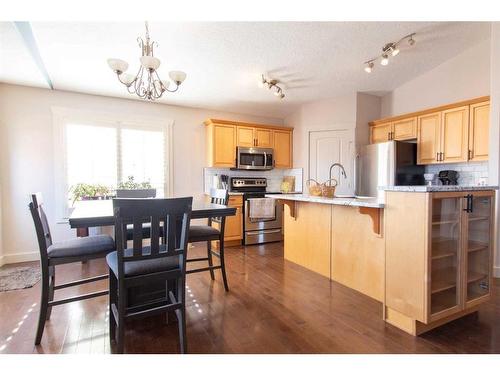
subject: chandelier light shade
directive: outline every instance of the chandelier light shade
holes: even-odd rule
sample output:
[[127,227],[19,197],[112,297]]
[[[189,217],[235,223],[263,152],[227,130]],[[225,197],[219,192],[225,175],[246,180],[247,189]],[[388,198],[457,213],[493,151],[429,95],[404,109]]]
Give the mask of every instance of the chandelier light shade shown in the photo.
[[396,42],[391,42],[386,44],[382,49],[382,54],[369,60],[364,63],[364,68],[365,72],[370,73],[374,70],[374,62],[380,59],[380,64],[383,66],[387,66],[390,61],[390,57],[396,57],[400,52],[400,45],[406,40],[410,47],[414,45],[416,41],[412,38],[417,34],[414,33],[407,35],[402,38]]
[[174,89],[169,89],[170,81],[162,80],[158,74],[158,70],[160,66],[160,60],[154,56],[154,48],[158,45],[155,41],[151,41],[149,34],[148,22],[145,22],[145,40],[139,37],[137,40],[142,53],[140,60],[140,66],[137,74],[126,73],[129,65],[126,61],[120,59],[112,58],[107,60],[109,66],[115,73],[119,81],[125,85],[130,94],[135,94],[141,98],[149,100],[155,100],[161,97],[165,91],[175,92],[186,78],[186,73],[179,71],[173,71],[169,72],[169,77],[175,84]]

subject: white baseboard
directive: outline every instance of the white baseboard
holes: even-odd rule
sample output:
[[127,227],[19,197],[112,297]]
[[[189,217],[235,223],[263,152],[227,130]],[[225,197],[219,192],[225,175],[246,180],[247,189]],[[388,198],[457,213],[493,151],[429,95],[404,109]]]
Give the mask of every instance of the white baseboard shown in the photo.
[[0,265],[17,263],[31,261],[38,261],[40,257],[39,252],[25,252],[27,253],[11,254],[5,254],[1,257],[0,258]]
[[493,277],[496,278],[500,278],[500,267],[494,267],[493,270]]

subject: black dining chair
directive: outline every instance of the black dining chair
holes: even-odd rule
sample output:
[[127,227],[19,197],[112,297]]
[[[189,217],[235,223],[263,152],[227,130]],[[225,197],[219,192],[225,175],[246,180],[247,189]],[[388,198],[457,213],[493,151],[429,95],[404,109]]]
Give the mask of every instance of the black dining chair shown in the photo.
[[40,263],[42,278],[41,300],[38,324],[35,341],[35,345],[39,345],[41,341],[46,321],[50,319],[52,307],[58,305],[100,296],[108,294],[107,290],[100,291],[57,300],[54,299],[54,294],[56,290],[75,286],[108,278],[108,274],[79,280],[63,284],[55,285],[55,267],[58,265],[86,261],[91,259],[102,258],[115,249],[114,241],[110,235],[99,235],[87,237],[80,237],[65,241],[56,243],[52,243],[52,238],[46,215],[43,208],[43,201],[41,193],[33,193],[29,204],[29,208],[33,219],[38,241],[40,253]]
[[[207,257],[195,258],[187,259],[187,262],[193,262],[208,261],[208,267],[197,268],[188,270],[188,274],[193,273],[210,271],[211,280],[215,280],[214,270],[221,269],[224,287],[226,291],[229,291],[225,267],[224,250],[224,233],[226,216],[220,217],[208,218],[208,225],[191,225],[189,231],[189,243],[200,242],[207,242]],[[229,197],[228,190],[222,189],[210,189],[210,199],[211,203],[223,205],[227,205]],[[212,241],[216,240],[219,241],[219,252],[212,250]],[[220,264],[215,266],[213,264],[213,255],[220,259]],[[218,223],[218,228],[213,227],[212,223]]]
[[[156,189],[116,189],[116,198],[156,198]],[[150,223],[143,223],[143,238],[148,238],[150,231]],[[132,228],[130,225],[127,230],[127,240],[132,240],[133,238]]]
[[[185,270],[186,264],[185,257],[188,241],[188,235],[192,206],[192,197],[184,198],[158,199],[113,199],[117,250],[109,254],[106,258],[109,269],[109,320],[110,338],[115,340],[118,353],[124,353],[125,321],[129,319],[148,316],[165,312],[174,311],[177,317],[179,329],[180,350],[182,354],[187,351],[186,334],[185,295]],[[127,299],[130,288],[148,285],[162,283],[166,286],[166,297],[162,300],[156,299],[150,303],[129,306]],[[123,246],[128,224],[133,225],[133,247],[128,249]],[[150,222],[150,246],[143,246],[143,222]],[[163,224],[164,231],[162,236],[159,229]],[[170,288],[173,284],[175,288]]]

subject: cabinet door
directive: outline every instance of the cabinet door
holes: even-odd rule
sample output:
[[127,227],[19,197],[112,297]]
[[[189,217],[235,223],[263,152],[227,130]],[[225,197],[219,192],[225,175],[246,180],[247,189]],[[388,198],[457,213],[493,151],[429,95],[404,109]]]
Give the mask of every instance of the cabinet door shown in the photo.
[[226,219],[225,230],[224,237],[225,241],[240,240],[243,238],[243,229],[242,206],[238,206],[236,209],[236,214],[233,216],[228,216]]
[[255,128],[255,132],[256,146],[261,147],[273,148],[273,131],[269,129],[267,129]]
[[393,124],[393,140],[404,140],[413,139],[417,137],[417,133],[416,118],[412,118],[396,121]]
[[376,143],[385,142],[389,140],[391,135],[392,129],[392,123],[388,123],[384,124],[376,125],[371,126],[371,143]]
[[441,161],[446,163],[467,161],[468,153],[468,134],[469,112],[469,106],[464,106],[444,111],[442,113],[441,138],[441,145],[442,159]]
[[215,124],[213,130],[213,166],[224,167],[235,167],[236,147],[236,127],[231,125]]
[[255,145],[254,128],[252,127],[237,126],[237,146],[248,147],[254,147]]
[[447,194],[433,194],[432,201],[430,237],[429,268],[430,283],[429,294],[430,298],[429,309],[430,322],[461,310],[461,294],[462,290],[461,281],[461,233],[462,194],[453,193]]
[[435,113],[418,117],[417,122],[417,164],[429,164],[438,163],[438,159],[437,155],[440,150],[439,146],[440,142],[441,113]]
[[466,218],[465,223],[466,238],[464,239],[465,251],[464,259],[466,266],[466,276],[464,288],[465,294],[466,308],[470,307],[481,302],[490,295],[491,274],[492,262],[492,236],[493,198],[492,193],[488,192],[477,192],[472,194],[471,212],[463,214]]
[[490,107],[489,102],[475,104],[470,106],[469,135],[469,160],[476,161],[488,160],[489,148],[489,129]]
[[275,130],[273,135],[274,139],[274,160],[276,168],[292,168],[292,131],[287,131]]

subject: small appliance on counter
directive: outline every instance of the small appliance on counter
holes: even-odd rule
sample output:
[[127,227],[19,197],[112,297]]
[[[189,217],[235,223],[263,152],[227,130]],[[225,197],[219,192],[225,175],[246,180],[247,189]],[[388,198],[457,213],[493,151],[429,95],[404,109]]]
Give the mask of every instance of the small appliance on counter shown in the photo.
[[443,185],[458,185],[458,172],[453,170],[443,170],[439,172],[438,177],[438,178],[442,184]]
[[435,176],[435,174],[433,173],[424,173],[424,178],[428,186],[432,186]]

